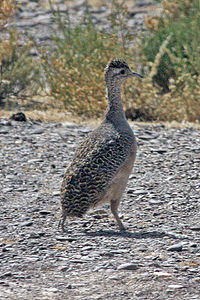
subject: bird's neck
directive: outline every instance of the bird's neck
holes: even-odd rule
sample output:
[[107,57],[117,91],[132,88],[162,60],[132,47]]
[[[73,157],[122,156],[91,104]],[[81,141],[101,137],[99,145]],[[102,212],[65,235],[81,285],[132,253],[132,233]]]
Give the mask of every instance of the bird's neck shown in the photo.
[[107,84],[107,92],[108,106],[106,114],[106,119],[108,119],[117,118],[118,120],[123,118],[124,120],[125,118],[125,114],[123,108],[121,94],[122,84],[117,84],[117,85],[111,82],[110,84]]

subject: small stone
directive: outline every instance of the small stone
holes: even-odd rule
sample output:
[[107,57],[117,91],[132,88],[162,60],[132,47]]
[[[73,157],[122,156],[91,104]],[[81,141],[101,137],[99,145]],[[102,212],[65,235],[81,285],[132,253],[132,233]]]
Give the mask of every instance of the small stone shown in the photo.
[[138,137],[140,138],[138,139],[147,140],[154,139],[155,137],[151,135],[142,135]]
[[108,278],[111,280],[120,280],[121,278],[117,276],[113,276],[115,275],[111,276]]
[[72,289],[72,285],[70,284],[69,284],[65,287],[68,289]]
[[182,244],[175,244],[167,248],[167,251],[176,251],[178,252],[182,251],[182,247],[183,248]]
[[13,274],[10,272],[6,272],[8,273],[4,273],[0,275],[0,278],[11,277]]
[[170,285],[169,284],[168,288],[173,289],[180,289],[184,287],[181,285],[172,285],[174,284]]
[[68,240],[68,237],[62,236],[58,236],[55,238],[59,241],[64,241]]
[[87,133],[91,132],[91,129],[86,128],[82,128],[81,130],[80,128],[80,132]]
[[62,272],[64,272],[68,270],[69,270],[69,266],[62,266],[59,270]]
[[126,249],[117,249],[115,250],[114,250],[109,251],[113,254],[122,254],[127,253],[130,251]]
[[12,122],[9,120],[3,120],[0,122],[0,126],[12,126]]
[[30,257],[26,257],[26,261],[30,262],[34,262],[39,260],[39,257],[35,256],[28,256]]
[[197,277],[193,280],[196,282],[200,282],[200,277]]
[[138,268],[139,267],[135,264],[128,263],[124,264],[123,264],[117,267],[119,268],[116,269],[121,270],[137,270]]
[[0,281],[0,285],[8,287],[9,285],[9,283],[5,281]]
[[163,154],[167,152],[167,150],[165,149],[151,149],[151,152],[156,152],[160,154]]
[[11,250],[11,249],[7,247],[3,247],[5,248],[2,248],[2,252],[7,252]]
[[88,251],[94,249],[90,246],[86,246],[82,248],[81,251]]
[[154,272],[153,275],[157,277],[172,277],[172,274],[165,272]]
[[12,120],[13,120],[21,122],[26,122],[27,120],[25,114],[23,112],[19,112],[15,114],[14,114],[9,118]]
[[188,245],[191,247],[196,248],[197,247],[197,243],[194,243],[192,242]]
[[31,163],[43,162],[43,159],[32,159],[28,160],[29,165]]
[[0,132],[0,134],[8,134],[10,132],[6,129],[1,129]]
[[195,231],[200,231],[200,225],[198,225],[190,227],[190,230]]
[[53,194],[53,196],[60,196],[60,191],[54,191]]
[[148,194],[148,192],[144,190],[140,189],[139,191],[139,189],[137,190],[129,189],[127,192],[127,194],[134,194],[139,195]]
[[44,129],[42,128],[38,128],[29,132],[31,133],[29,134],[40,134],[44,133]]
[[149,200],[149,204],[152,205],[159,205],[163,204],[163,202],[156,200]]
[[5,188],[1,190],[3,191],[1,192],[6,193],[14,191],[13,190],[13,188]]
[[52,213],[50,211],[42,210],[40,212],[41,215],[47,215]]
[[21,224],[21,227],[28,227],[33,225],[33,222],[31,221],[27,221],[29,222],[25,222]]
[[40,238],[40,235],[38,234],[39,233],[31,232],[28,238],[32,239],[36,239]]
[[51,287],[53,288],[48,288],[48,291],[53,292],[57,292],[58,290],[59,289],[55,288]]
[[72,242],[78,240],[76,238],[64,236],[58,236],[57,235],[56,240],[61,241],[67,241]]

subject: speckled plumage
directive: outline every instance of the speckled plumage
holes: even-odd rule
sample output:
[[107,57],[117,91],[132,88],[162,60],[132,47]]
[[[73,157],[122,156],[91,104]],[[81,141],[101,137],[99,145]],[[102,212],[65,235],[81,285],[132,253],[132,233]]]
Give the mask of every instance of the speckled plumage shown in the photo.
[[[136,141],[133,133],[126,120],[122,105],[121,96],[121,85],[125,79],[134,75],[141,75],[131,72],[127,64],[118,60],[114,60],[109,64],[105,70],[105,74],[108,100],[109,104],[105,118],[101,125],[89,135],[80,145],[76,151],[72,162],[67,169],[62,183],[61,190],[62,218],[60,224],[63,230],[66,217],[70,216],[81,217],[87,212],[89,208],[96,206],[102,202],[111,201],[111,209],[118,223],[120,229],[125,229],[118,216],[117,210],[121,196],[124,190],[136,156]],[[122,75],[120,70],[124,70]]]

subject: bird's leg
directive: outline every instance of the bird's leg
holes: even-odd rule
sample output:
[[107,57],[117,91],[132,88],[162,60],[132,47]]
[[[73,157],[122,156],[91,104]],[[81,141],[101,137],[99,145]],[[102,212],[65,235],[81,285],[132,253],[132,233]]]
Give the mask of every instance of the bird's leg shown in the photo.
[[58,224],[58,230],[61,226],[62,232],[65,232],[64,224],[66,220],[66,214],[63,212]]
[[120,229],[120,231],[124,231],[126,230],[118,215],[118,208],[120,201],[120,199],[116,199],[118,200],[112,200],[110,201],[111,207],[111,211],[115,218],[117,222]]

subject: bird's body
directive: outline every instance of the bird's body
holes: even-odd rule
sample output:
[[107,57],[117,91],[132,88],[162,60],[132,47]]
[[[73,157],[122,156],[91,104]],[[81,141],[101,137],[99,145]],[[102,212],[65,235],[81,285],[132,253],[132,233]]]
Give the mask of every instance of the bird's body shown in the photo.
[[[122,105],[121,96],[121,86],[123,82],[127,77],[131,77],[131,74],[140,76],[139,74],[131,72],[127,64],[118,60],[110,62],[106,70],[106,80],[109,105],[105,118],[101,125],[95,130],[81,143],[76,151],[72,162],[67,169],[62,183],[61,190],[62,218],[60,224],[64,230],[64,224],[66,217],[71,216],[78,217],[82,217],[89,209],[105,202],[110,202],[111,206],[111,210],[118,223],[121,230],[125,229],[118,215],[117,210],[121,197],[124,191],[130,174],[132,170],[136,155],[137,144],[132,130],[126,120]],[[129,74],[123,77],[124,72]]]

